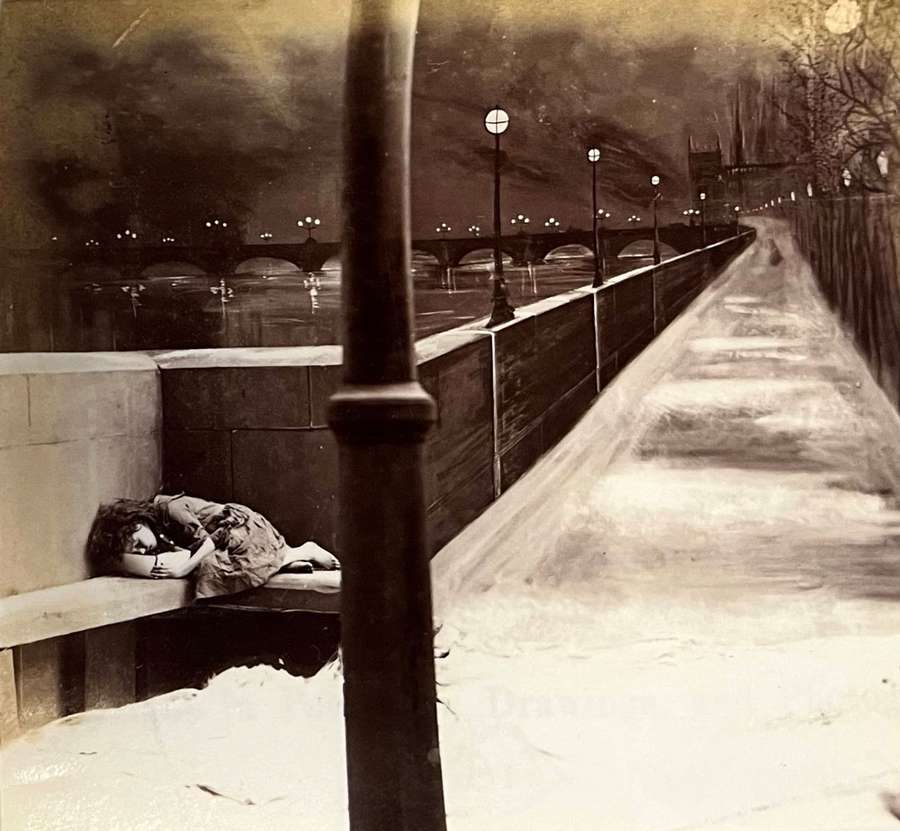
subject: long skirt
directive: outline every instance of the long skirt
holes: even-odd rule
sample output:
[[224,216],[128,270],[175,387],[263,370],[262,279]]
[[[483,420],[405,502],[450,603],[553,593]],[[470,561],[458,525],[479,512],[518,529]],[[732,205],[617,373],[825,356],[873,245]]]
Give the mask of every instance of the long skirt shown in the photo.
[[195,591],[197,599],[232,594],[262,585],[281,568],[286,544],[284,538],[264,516],[243,505],[228,503],[210,534],[216,546],[216,550],[207,556],[198,567]]

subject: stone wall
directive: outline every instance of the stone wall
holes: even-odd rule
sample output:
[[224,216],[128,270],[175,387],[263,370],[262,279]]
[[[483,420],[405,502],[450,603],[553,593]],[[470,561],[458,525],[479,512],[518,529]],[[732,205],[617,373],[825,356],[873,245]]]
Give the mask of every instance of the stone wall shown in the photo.
[[[160,483],[161,393],[157,366],[147,355],[114,353],[70,354],[58,353],[0,354],[0,598],[82,580],[91,575],[83,548],[98,504],[121,496],[143,497],[154,492]],[[0,735],[9,735],[13,726],[33,727],[82,708],[93,692],[85,687],[85,632],[0,651]],[[114,663],[115,651],[104,649],[104,658]],[[90,635],[108,638],[109,626]],[[101,672],[108,677],[115,674],[115,669],[106,665]]]
[[116,353],[24,353],[0,355],[0,597],[82,580],[90,575],[83,548],[98,503],[122,496],[138,497],[153,493],[161,480],[160,447],[161,394],[157,366],[147,355]]

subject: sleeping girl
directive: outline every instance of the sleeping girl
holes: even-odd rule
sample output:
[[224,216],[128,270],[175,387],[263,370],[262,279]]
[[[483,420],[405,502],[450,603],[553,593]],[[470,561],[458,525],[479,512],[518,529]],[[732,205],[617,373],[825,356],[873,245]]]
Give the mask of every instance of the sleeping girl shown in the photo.
[[125,499],[100,506],[88,539],[88,555],[96,574],[123,574],[159,579],[185,576],[196,572],[196,597],[201,598],[231,594],[261,585],[280,570],[302,572],[317,569],[335,570],[341,566],[335,557],[312,541],[298,547],[288,546],[283,537],[265,517],[245,506],[234,503],[222,504],[183,494],[173,496],[160,495],[149,501]]

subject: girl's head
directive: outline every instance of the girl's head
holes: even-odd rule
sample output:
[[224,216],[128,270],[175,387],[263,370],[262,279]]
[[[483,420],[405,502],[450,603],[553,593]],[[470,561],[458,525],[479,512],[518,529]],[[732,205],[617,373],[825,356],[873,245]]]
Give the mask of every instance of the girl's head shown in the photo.
[[119,571],[122,554],[127,552],[141,554],[150,552],[156,547],[158,523],[152,502],[147,502],[129,499],[120,499],[113,503],[101,505],[94,520],[89,536],[87,549],[90,563],[95,574],[110,574]]

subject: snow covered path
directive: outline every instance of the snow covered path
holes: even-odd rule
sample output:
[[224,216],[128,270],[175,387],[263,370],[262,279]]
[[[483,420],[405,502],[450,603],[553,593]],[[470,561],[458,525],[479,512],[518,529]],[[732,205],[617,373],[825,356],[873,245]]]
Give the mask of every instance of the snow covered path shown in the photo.
[[[446,729],[448,802],[472,812],[454,828],[475,828],[486,819],[484,792],[498,800],[490,827],[646,829],[868,829],[900,827],[882,803],[900,784],[900,524],[895,491],[900,483],[900,423],[816,291],[811,274],[780,225],[759,223],[759,239],[699,301],[626,370],[570,435],[498,504],[440,553],[433,570],[439,607],[456,646],[441,674],[443,698],[455,713],[454,721],[481,738],[467,749],[485,768],[479,778],[454,767],[456,732]],[[772,241],[786,258],[771,264]]]
[[[436,601],[451,656],[438,662],[442,752],[450,831],[545,829],[618,831],[900,829],[884,802],[900,789],[900,514],[900,423],[816,293],[810,273],[778,226],[761,222],[759,241],[621,375],[562,443],[436,557],[433,568]],[[0,808],[3,829],[338,829],[346,827],[340,685],[332,668],[307,681],[259,667],[225,672],[202,691],[185,691],[115,711],[89,713],[48,726],[14,743],[4,754]],[[773,237],[786,260],[772,266],[768,241]]]

